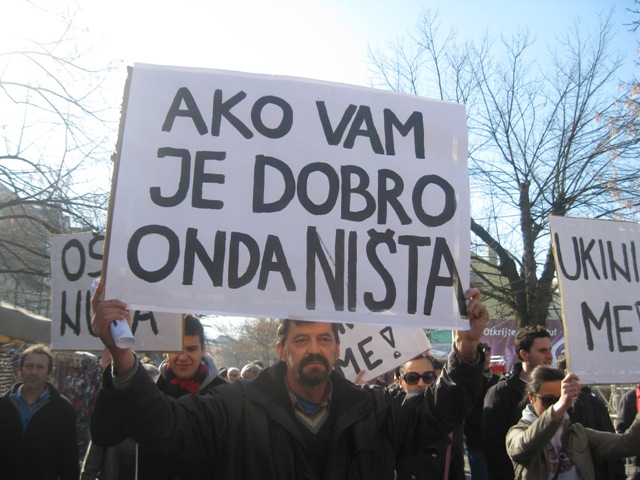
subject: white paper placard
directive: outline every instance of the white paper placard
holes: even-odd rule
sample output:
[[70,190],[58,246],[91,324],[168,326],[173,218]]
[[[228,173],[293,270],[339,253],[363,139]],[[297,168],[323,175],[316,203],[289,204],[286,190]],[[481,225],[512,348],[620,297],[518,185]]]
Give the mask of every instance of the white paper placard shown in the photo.
[[466,329],[463,294],[469,280],[469,199],[465,107],[461,105],[372,89],[287,77],[265,76],[222,71],[135,64],[127,100],[110,235],[106,295],[145,310],[295,318],[373,324]]
[[340,358],[333,367],[337,370],[341,371],[346,378],[353,381],[362,369],[366,372],[361,380],[365,382],[386,373],[407,362],[418,355],[427,351],[430,347],[429,341],[423,330],[419,328],[357,324],[341,324],[340,332]]
[[[92,282],[101,275],[104,235],[87,232],[75,234],[51,236],[51,288],[52,302],[51,345],[54,350],[89,351],[102,351],[104,346],[91,328],[92,315],[90,302]],[[139,351],[154,352],[182,351],[183,328],[180,314],[172,313],[134,311],[132,318],[132,328],[136,341],[134,348]]]
[[550,223],[556,264],[560,288],[568,368],[579,376],[583,384],[637,383],[640,376],[640,235],[640,225],[635,223],[560,217],[551,216]]

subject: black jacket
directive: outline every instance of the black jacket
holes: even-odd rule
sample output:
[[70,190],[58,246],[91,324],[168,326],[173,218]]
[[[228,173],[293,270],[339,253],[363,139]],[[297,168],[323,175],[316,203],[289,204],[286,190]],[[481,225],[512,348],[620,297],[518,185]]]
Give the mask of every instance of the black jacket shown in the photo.
[[[465,480],[465,467],[462,425],[460,425],[450,434],[427,446],[412,454],[406,452],[396,460],[396,480],[415,480],[438,479],[444,478],[446,463],[447,450],[451,444],[448,474],[448,480]],[[402,392],[396,394],[397,398],[406,401],[415,395],[420,393],[417,389],[408,393]],[[406,416],[403,420],[409,423],[400,425],[399,431],[411,431],[415,428],[411,425],[412,417]]]
[[[187,463],[181,462],[159,450],[151,450],[138,446],[137,475],[137,480],[177,480],[182,479],[189,480],[212,479],[212,467],[205,463]],[[92,431],[99,431],[100,435],[96,438],[92,438],[92,442],[101,447],[112,447],[118,445],[130,436],[124,424],[118,421],[119,417],[117,410],[111,404],[109,413],[105,411],[103,415],[92,415],[91,426]],[[205,357],[205,365],[207,369],[207,376],[198,391],[198,395],[204,395],[218,385],[226,384],[225,380],[218,376],[218,369],[209,357]],[[176,399],[188,394],[187,390],[169,390],[166,386],[163,375],[164,369],[162,364],[160,367],[161,375],[158,379],[157,384],[158,389],[166,395]],[[101,418],[107,421],[99,425]]]
[[[266,369],[251,383],[241,381],[215,388],[207,396],[186,396],[176,401],[162,395],[139,368],[136,372],[132,384],[124,390],[115,391],[107,375],[93,417],[102,415],[101,402],[116,405],[123,420],[139,443],[149,448],[161,449],[171,455],[180,455],[182,461],[213,465],[215,478],[234,479],[315,480],[324,479],[393,479],[396,459],[411,455],[442,439],[460,423],[472,405],[480,389],[482,363],[467,364],[453,355],[437,386],[403,404],[377,386],[355,386],[335,372],[330,375],[333,388],[329,421],[333,422],[328,444],[324,445],[326,462],[320,468],[316,465],[317,453],[309,447],[309,435],[297,421],[284,382],[286,365],[281,363]],[[95,430],[91,432],[97,442],[101,433]]]
[[494,373],[489,376],[487,376],[485,372],[482,379],[482,390],[474,406],[469,414],[465,419],[464,426],[464,441],[468,450],[482,450],[482,431],[481,426],[484,402],[484,398],[488,390],[499,381],[500,377]]
[[507,453],[505,441],[508,430],[520,420],[524,406],[522,402],[525,391],[525,383],[519,378],[523,368],[521,363],[516,363],[510,373],[503,375],[498,383],[489,389],[485,396],[481,423],[482,445],[489,470],[495,480],[514,480],[514,470],[513,465]]
[[16,384],[0,398],[0,477],[7,480],[22,479],[70,479],[77,480],[79,476],[79,455],[77,439],[76,414],[70,402],[57,391],[54,386],[48,383],[50,394],[48,402],[35,412],[29,422],[25,431],[23,431],[22,422],[18,411],[9,398],[22,384]]

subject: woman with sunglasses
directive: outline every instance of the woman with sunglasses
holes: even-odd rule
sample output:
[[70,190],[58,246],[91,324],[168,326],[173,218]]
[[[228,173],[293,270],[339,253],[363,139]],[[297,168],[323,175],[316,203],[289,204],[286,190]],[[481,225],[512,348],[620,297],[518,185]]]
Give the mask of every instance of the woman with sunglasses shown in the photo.
[[[448,436],[442,438],[434,444],[409,456],[397,459],[396,470],[396,480],[423,479],[434,479],[465,480],[464,450],[462,425]],[[436,383],[438,376],[436,370],[436,359],[426,354],[421,354],[396,369],[396,379],[397,385],[401,390],[397,398],[403,403],[412,401],[413,398],[424,395],[424,391]],[[412,433],[417,427],[417,418],[415,423],[410,421],[405,427],[400,429],[407,438],[411,437]]]
[[422,354],[412,359],[396,369],[396,380],[400,388],[406,393],[415,392],[413,395],[425,390],[436,380],[436,373],[431,359],[427,354]]
[[591,454],[597,454],[604,458],[619,458],[640,455],[640,417],[636,416],[634,423],[624,435],[593,430],[584,427],[579,423],[571,424],[567,412],[580,391],[579,378],[570,372],[565,376],[563,371],[543,364],[534,369],[527,384],[526,391],[526,399],[528,403],[523,412],[522,419],[509,430],[506,439],[507,451],[514,465],[516,479],[555,480],[595,480],[595,476]]

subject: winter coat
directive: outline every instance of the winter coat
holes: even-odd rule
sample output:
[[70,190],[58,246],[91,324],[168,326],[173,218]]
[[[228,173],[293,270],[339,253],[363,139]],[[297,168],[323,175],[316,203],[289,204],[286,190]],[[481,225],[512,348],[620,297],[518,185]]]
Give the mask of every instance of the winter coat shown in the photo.
[[[624,433],[629,428],[638,412],[637,401],[637,387],[624,394],[617,405],[617,412],[616,433]],[[635,465],[640,468],[640,456],[636,456]]]
[[[192,480],[212,478],[211,467],[205,463],[185,463],[177,461],[158,450],[150,450],[143,447],[138,447],[137,480],[170,480],[187,479]],[[101,433],[95,437],[92,435],[92,445],[114,448],[129,436],[125,424],[121,422],[118,412],[111,406],[111,414],[98,415],[94,414],[91,420],[91,430]],[[212,358],[206,355],[203,360],[207,370],[205,379],[199,387],[198,395],[204,395],[218,385],[226,384],[225,380],[218,376],[218,370]],[[157,380],[157,387],[164,394],[173,398],[179,398],[189,393],[185,390],[172,391],[166,388],[164,380],[165,362],[160,365],[160,375]],[[111,455],[106,455],[105,460],[113,462],[119,459]],[[117,471],[117,467],[104,465],[106,470]],[[107,422],[94,427],[94,423],[99,424],[101,418]]]
[[482,390],[473,408],[469,414],[465,419],[464,426],[464,442],[468,450],[482,450],[482,431],[481,426],[484,402],[484,398],[488,390],[498,382],[500,378],[497,374],[491,374],[487,377],[487,372],[485,372],[482,379]]
[[[446,468],[447,448],[450,452],[448,475],[448,480],[465,480],[465,467],[462,425],[459,425],[453,432],[414,454],[398,458],[396,464],[396,480],[410,480],[443,479]],[[407,399],[423,393],[419,390],[413,390],[407,393],[403,391],[397,395],[398,399]],[[407,425],[400,426],[400,431],[409,431],[413,429],[411,417],[405,415],[404,419],[409,421]]]
[[19,412],[12,402],[11,397],[22,384],[16,384],[0,398],[0,477],[7,480],[28,479],[70,479],[77,480],[79,476],[79,457],[75,411],[68,399],[61,395],[53,385],[47,383],[50,393],[50,399],[35,412],[24,430]]
[[[216,387],[206,396],[184,396],[177,401],[162,395],[138,367],[131,384],[123,390],[114,390],[110,376],[106,376],[93,417],[102,415],[101,402],[116,405],[131,433],[146,448],[164,450],[169,456],[179,455],[182,462],[213,465],[215,478],[252,480],[345,479],[393,479],[396,460],[416,453],[439,441],[458,425],[472,406],[480,389],[483,362],[465,363],[454,354],[437,384],[423,394],[403,403],[378,386],[356,386],[333,371],[330,376],[333,388],[330,407],[327,441],[319,442],[296,418],[284,381],[287,365],[281,362],[262,371],[253,382],[236,382]],[[318,458],[326,458],[326,463],[318,462]],[[399,430],[400,425],[411,428]]]
[[505,447],[505,437],[510,427],[516,424],[520,419],[522,412],[521,402],[524,396],[525,384],[520,377],[522,370],[522,363],[516,363],[510,373],[503,375],[499,382],[488,390],[485,396],[481,424],[482,446],[490,473],[495,480],[513,480],[514,473],[512,464]]
[[507,451],[513,463],[515,472],[515,479],[547,480],[551,468],[546,447],[559,429],[564,428],[562,444],[562,450],[571,460],[582,480],[595,480],[592,455],[596,454],[603,458],[618,458],[632,456],[640,453],[640,416],[637,417],[629,431],[623,435],[613,433],[596,431],[585,427],[578,423],[573,424],[568,420],[558,421],[553,419],[551,406],[532,423],[521,420],[509,430],[506,439]]
[[80,480],[136,480],[136,468],[137,446],[134,440],[128,438],[117,445],[110,447],[101,447],[92,442],[90,442],[82,467]]
[[[590,429],[607,432],[615,432],[607,406],[601,399],[592,392],[590,386],[586,386],[581,389],[579,394],[574,400],[573,407],[568,411],[569,417],[572,423],[579,423],[583,426]],[[601,458],[597,455],[592,455],[593,459],[595,475],[598,480],[626,480],[627,476],[623,459],[605,459]]]

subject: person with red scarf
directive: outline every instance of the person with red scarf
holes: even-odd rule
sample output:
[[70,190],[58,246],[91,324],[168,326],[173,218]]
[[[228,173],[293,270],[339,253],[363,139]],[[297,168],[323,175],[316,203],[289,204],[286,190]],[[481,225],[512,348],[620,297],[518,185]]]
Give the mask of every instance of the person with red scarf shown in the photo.
[[[620,434],[624,433],[631,425],[636,415],[640,410],[640,383],[636,388],[629,391],[620,399],[617,409],[617,413],[616,432]],[[634,474],[631,478],[634,480],[640,480],[640,455],[636,459],[636,469]]]
[[[179,353],[165,353],[165,359],[159,368],[160,373],[156,382],[158,389],[169,397],[178,398],[188,394],[197,395],[204,395],[214,387],[227,382],[218,375],[218,370],[212,358],[206,354],[203,325],[194,315],[184,315],[184,330],[183,351]],[[196,479],[212,479],[212,466],[206,463],[195,464],[182,462],[168,456],[161,451],[150,450],[138,446],[138,456],[137,479],[170,480],[181,478]],[[112,425],[99,424],[101,428],[94,428],[97,417],[92,417],[92,431],[102,432],[102,435],[93,435],[92,442],[102,446],[110,446],[118,444],[128,436],[125,426],[117,422]]]

